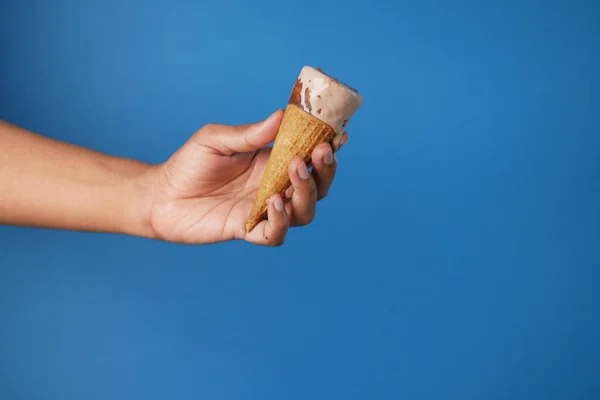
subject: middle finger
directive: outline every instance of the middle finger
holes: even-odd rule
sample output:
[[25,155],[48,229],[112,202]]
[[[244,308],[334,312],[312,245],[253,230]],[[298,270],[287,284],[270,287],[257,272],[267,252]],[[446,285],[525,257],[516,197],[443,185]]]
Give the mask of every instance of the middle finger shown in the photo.
[[288,172],[293,188],[293,192],[291,201],[292,213],[292,223],[295,227],[309,224],[314,218],[316,213],[317,189],[315,181],[304,162],[297,156],[289,165]]

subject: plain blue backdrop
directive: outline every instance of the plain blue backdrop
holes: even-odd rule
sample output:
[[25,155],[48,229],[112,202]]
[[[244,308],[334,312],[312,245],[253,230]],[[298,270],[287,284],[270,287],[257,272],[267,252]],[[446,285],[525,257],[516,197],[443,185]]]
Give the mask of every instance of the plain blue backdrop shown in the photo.
[[591,1],[301,1],[56,1],[4,0],[0,6],[0,117],[34,131],[111,154],[158,163],[164,161],[200,127],[209,122],[232,124],[258,121],[285,104],[296,76],[304,65],[320,67],[360,90],[366,101],[349,124],[350,142],[339,154],[340,168],[330,196],[318,206],[317,220],[308,227],[292,229],[283,248],[268,248],[237,242],[206,246],[184,246],[124,236],[0,227],[0,399],[49,399],[591,399],[600,397],[600,82],[600,6]]

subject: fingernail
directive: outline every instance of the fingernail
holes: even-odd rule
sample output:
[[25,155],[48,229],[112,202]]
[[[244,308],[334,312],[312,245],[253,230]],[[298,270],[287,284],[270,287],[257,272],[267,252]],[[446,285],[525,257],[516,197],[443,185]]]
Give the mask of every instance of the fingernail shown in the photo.
[[275,209],[280,212],[283,211],[283,202],[281,198],[279,197],[277,197],[274,202]]
[[332,164],[333,160],[333,153],[331,148],[329,148],[327,152],[325,154],[323,158],[325,164]]
[[304,179],[308,179],[309,177],[309,173],[307,167],[305,163],[301,163],[298,168],[297,170],[300,177],[300,178]]

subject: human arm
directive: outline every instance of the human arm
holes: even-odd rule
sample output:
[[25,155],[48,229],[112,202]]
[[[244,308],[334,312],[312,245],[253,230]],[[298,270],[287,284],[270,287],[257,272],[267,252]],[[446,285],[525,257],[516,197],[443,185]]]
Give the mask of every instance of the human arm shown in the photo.
[[[345,133],[334,140],[333,147],[324,143],[315,149],[312,160],[313,170],[304,180],[306,166],[299,160],[292,161],[289,169],[292,186],[284,199],[276,196],[270,201],[268,221],[263,221],[250,233],[245,233],[244,224],[250,210],[270,152],[265,146],[274,140],[283,113],[280,109],[265,121],[241,126],[211,124],[200,129],[163,164],[152,165],[134,160],[111,156],[78,146],[54,140],[4,122],[0,122],[0,223],[15,225],[125,234],[182,243],[199,244],[241,239],[264,245],[282,245],[289,227],[307,225],[315,217],[317,201],[325,197],[333,181],[337,165],[333,153],[348,139]],[[284,205],[278,212],[279,201]]]
[[130,159],[111,156],[79,146],[51,139],[4,121],[0,121],[0,224],[125,234],[146,237],[153,237],[148,218],[150,205],[148,172],[153,168],[148,164]]

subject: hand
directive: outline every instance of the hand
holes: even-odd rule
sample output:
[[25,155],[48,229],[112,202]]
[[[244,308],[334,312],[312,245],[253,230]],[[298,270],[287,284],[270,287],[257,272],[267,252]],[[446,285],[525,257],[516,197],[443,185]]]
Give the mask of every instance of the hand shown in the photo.
[[260,123],[237,126],[213,124],[204,126],[165,163],[151,170],[151,178],[153,191],[150,212],[150,223],[155,237],[167,241],[191,244],[202,244],[241,239],[260,245],[278,246],[284,243],[289,227],[308,225],[316,215],[316,203],[327,195],[336,173],[337,160],[334,154],[348,139],[347,132],[337,136],[331,144],[323,143],[316,148],[311,156],[312,173],[299,157],[290,163],[289,174],[292,184],[284,196],[274,195],[268,201],[268,220],[261,221],[251,232],[246,233],[245,224],[252,208],[270,153],[270,148],[264,148],[275,139],[283,114],[283,110],[279,110]]

